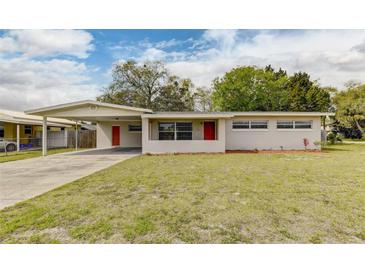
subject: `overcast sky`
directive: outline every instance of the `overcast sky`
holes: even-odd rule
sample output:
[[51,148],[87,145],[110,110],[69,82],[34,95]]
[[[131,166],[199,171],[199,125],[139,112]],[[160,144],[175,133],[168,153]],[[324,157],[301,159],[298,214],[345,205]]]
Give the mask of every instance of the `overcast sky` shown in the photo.
[[291,73],[302,70],[307,72],[322,85],[342,88],[345,82],[352,80],[365,82],[365,30],[33,30],[2,30],[0,34],[0,108],[19,110],[86,99],[94,99],[100,92],[101,88],[107,85],[111,79],[110,73],[112,64],[120,60],[134,59],[138,61],[151,60],[160,60],[165,62],[169,70],[181,77],[191,78],[196,86],[210,86],[211,80],[236,66],[247,65],[265,66],[270,63],[275,69],[280,67]]

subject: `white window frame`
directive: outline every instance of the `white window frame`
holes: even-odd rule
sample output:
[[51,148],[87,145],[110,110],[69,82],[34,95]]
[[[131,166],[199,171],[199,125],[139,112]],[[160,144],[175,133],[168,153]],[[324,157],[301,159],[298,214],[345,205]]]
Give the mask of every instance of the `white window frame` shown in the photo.
[[[294,128],[297,130],[312,130],[313,128],[313,120],[295,120],[294,123]],[[309,122],[310,124],[310,128],[297,128],[296,123],[298,122]]]
[[[232,130],[235,131],[243,131],[250,130],[250,121],[248,120],[233,120],[232,123]],[[234,124],[235,122],[237,123],[242,122],[247,123],[248,121],[248,128],[234,128]]]
[[[250,132],[257,131],[268,131],[269,129],[269,120],[234,120],[232,121],[232,125],[231,127],[232,131],[252,131]],[[238,129],[240,128],[233,128],[234,121],[235,122],[248,122],[249,124],[249,128],[244,128]],[[266,122],[267,126],[267,128],[252,128],[251,126],[252,122]]]
[[[277,120],[276,123],[276,129],[279,131],[312,131],[313,129],[313,120]],[[292,122],[293,126],[292,128],[278,128],[278,122]],[[296,126],[296,122],[310,122],[311,126],[311,128],[297,128]]]
[[[192,141],[193,139],[193,122],[191,121],[175,121],[175,141]],[[177,123],[191,123],[191,131],[177,131]],[[191,132],[191,140],[178,140],[177,137],[177,132]]]
[[[142,125],[138,124],[139,125],[133,124],[128,124],[128,132],[133,134],[134,133],[140,133],[138,134],[142,133]],[[130,126],[140,126],[141,128],[141,130],[139,131],[135,131],[131,130],[133,131],[130,130]]]
[[[158,127],[158,141],[176,141],[176,126],[175,122],[171,121],[158,121],[157,125]],[[160,131],[160,123],[169,123],[174,124],[174,131]],[[174,139],[172,140],[161,140],[160,137],[160,132],[173,132],[174,134]]]
[[[193,122],[191,121],[158,121],[158,135],[159,135],[161,131],[159,130],[160,126],[159,127],[160,123],[173,123],[174,125],[174,131],[170,131],[173,132],[174,132],[174,139],[172,140],[160,140],[160,138],[158,138],[158,141],[193,141]],[[191,133],[192,135],[192,139],[190,140],[177,140],[177,131],[178,133],[176,126],[177,123],[191,123],[192,128]],[[181,132],[189,132],[191,131],[178,131]]]
[[[33,129],[32,125],[24,125],[24,134],[27,135],[32,135],[33,133]],[[30,133],[26,133],[26,130],[29,129],[30,127]]]
[[[276,129],[282,131],[294,130],[294,121],[292,120],[277,120],[276,123]],[[278,128],[278,123],[281,122],[286,122],[290,123],[289,122],[291,123],[293,127],[289,128]]]

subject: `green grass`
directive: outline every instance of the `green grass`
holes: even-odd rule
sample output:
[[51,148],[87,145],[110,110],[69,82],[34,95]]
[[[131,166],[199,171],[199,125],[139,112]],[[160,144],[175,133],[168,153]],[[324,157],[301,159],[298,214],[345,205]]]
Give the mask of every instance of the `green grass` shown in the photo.
[[345,142],[347,141],[352,142],[365,142],[365,138],[359,139],[354,139],[346,138],[342,141],[346,141]]
[[331,145],[322,153],[240,154],[142,156],[133,158],[44,194],[0,211],[0,242],[5,243],[365,243],[365,146],[355,144]]
[[[33,150],[35,151],[28,151],[12,152],[4,153],[0,153],[0,163],[12,161],[20,160],[42,156],[42,151],[38,150]],[[59,149],[49,149],[48,151],[48,155],[56,154],[58,153],[69,152],[75,150],[72,148],[61,148]]]

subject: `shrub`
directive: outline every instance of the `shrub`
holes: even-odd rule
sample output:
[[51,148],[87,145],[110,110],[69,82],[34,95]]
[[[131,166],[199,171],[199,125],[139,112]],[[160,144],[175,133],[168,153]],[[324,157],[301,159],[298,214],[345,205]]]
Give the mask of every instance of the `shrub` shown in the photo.
[[317,150],[318,149],[325,145],[324,142],[320,141],[316,141],[312,143],[316,146]]
[[337,132],[331,132],[329,133],[328,133],[327,137],[327,141],[331,144],[341,143],[343,139],[343,138],[342,134],[338,134]]

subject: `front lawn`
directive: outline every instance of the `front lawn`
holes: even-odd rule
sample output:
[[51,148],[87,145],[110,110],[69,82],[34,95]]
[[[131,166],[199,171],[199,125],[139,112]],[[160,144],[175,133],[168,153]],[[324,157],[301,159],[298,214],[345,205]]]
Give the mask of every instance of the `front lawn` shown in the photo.
[[359,139],[354,139],[346,138],[342,141],[347,142],[365,142],[365,138]]
[[37,197],[0,211],[0,242],[5,243],[361,243],[365,243],[365,145],[345,144],[331,146],[322,153],[174,155],[164,156],[144,156],[136,157]]
[[[0,163],[12,161],[20,160],[42,156],[42,151],[40,150],[30,150],[28,151],[13,152],[9,152],[8,151],[7,156],[5,152],[0,153]],[[48,151],[48,155],[73,151],[75,149],[73,148],[61,148],[59,149],[49,149]]]

